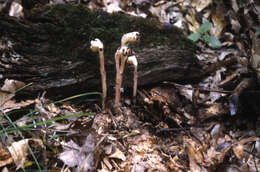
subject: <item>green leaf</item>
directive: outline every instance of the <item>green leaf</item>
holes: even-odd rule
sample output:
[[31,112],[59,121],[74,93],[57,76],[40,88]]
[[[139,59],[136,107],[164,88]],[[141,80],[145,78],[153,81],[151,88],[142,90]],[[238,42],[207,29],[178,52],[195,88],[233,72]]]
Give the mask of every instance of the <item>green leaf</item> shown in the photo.
[[212,26],[210,22],[208,21],[207,21],[201,25],[199,29],[199,32],[201,35],[209,31]]
[[215,48],[220,48],[221,46],[221,42],[216,38],[212,36],[204,35],[203,37],[203,41],[207,43],[210,47]]
[[193,33],[189,35],[188,38],[189,39],[193,41],[194,42],[196,42],[200,39],[201,35],[200,33]]

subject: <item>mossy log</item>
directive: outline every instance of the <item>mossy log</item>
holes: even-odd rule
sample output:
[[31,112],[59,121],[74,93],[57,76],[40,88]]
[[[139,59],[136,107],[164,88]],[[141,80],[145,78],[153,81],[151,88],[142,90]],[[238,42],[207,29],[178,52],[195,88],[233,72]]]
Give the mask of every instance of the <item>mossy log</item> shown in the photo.
[[[138,86],[145,86],[158,83],[164,81],[176,81],[191,82],[200,80],[203,75],[202,67],[198,60],[194,56],[196,48],[193,43],[185,38],[180,30],[174,27],[167,27],[155,21],[121,14],[110,14],[100,11],[91,11],[82,6],[62,5],[56,5],[54,6],[47,6],[32,10],[32,15],[26,21],[20,20],[10,17],[1,17],[0,20],[0,78],[1,84],[7,78],[22,81],[26,83],[34,83],[27,90],[30,92],[45,90],[62,90],[67,88],[72,91],[89,90],[93,89],[100,90],[101,84],[99,69],[99,61],[98,54],[91,52],[90,48],[90,40],[97,38],[103,41],[104,45],[105,59],[108,86],[113,88],[115,80],[115,75],[114,54],[116,50],[120,45],[120,41],[123,34],[128,32],[137,31],[141,33],[141,40],[139,44],[130,46],[135,52],[138,57],[139,66],[138,71]],[[129,69],[124,78],[124,83],[127,87],[132,85],[132,77]]]

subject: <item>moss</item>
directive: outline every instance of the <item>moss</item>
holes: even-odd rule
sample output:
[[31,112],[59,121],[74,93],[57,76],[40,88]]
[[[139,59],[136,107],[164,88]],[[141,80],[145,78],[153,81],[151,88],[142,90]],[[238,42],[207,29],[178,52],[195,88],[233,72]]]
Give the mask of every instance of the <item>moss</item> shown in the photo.
[[[176,49],[193,49],[194,45],[183,37],[182,32],[174,27],[170,29],[165,28],[163,25],[155,21],[116,13],[110,14],[100,11],[91,11],[82,6],[62,5],[58,5],[54,6],[48,6],[44,8],[34,10],[31,20],[34,21],[41,21],[40,25],[38,25],[38,30],[45,30],[42,32],[50,34],[49,40],[53,46],[51,48],[49,53],[53,55],[62,55],[69,58],[76,57],[80,57],[85,55],[90,52],[88,49],[90,40],[96,38],[100,38],[106,46],[107,53],[115,52],[116,48],[120,45],[121,36],[125,33],[133,31],[139,31],[142,35],[142,43],[139,45],[143,47],[162,46],[168,46],[173,47]],[[85,49],[85,53],[81,54],[76,54],[82,50]],[[47,22],[41,22],[46,20]]]
[[[22,49],[18,48],[21,54],[37,54],[45,55],[49,57],[56,57],[73,59],[74,58],[81,58],[87,60],[97,60],[96,55],[96,53],[92,53],[89,48],[90,46],[90,39],[99,38],[104,42],[105,48],[105,56],[112,58],[116,49],[120,46],[120,40],[123,34],[134,31],[139,31],[141,34],[141,43],[135,48],[149,48],[159,46],[165,46],[174,47],[174,49],[187,49],[194,50],[195,48],[194,44],[185,38],[180,30],[174,27],[168,29],[164,27],[164,25],[153,20],[140,18],[117,13],[110,14],[100,11],[91,11],[83,6],[63,5],[57,5],[53,6],[47,6],[32,10],[32,16],[29,21],[25,25],[15,20],[6,21],[0,21],[0,34],[4,35],[6,30],[12,30],[14,40],[19,40],[28,47]],[[9,23],[17,22],[15,25]]]

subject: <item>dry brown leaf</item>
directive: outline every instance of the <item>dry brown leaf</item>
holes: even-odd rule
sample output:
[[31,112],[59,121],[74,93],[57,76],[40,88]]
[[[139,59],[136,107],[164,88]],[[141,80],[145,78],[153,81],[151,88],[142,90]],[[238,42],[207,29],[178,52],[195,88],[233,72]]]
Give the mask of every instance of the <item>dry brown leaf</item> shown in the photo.
[[70,140],[69,142],[61,144],[63,145],[64,152],[60,153],[58,157],[59,159],[63,161],[63,163],[69,166],[70,167],[74,167],[76,166],[78,162],[77,159],[79,158],[78,153],[79,155],[80,148],[74,141]]
[[[109,161],[109,157],[105,156],[107,157],[104,157],[103,161],[105,166],[107,167],[106,168],[108,168],[110,170],[112,170],[113,167]],[[102,167],[104,168],[105,168],[105,167]]]
[[241,144],[237,144],[237,145],[233,147],[233,151],[236,156],[238,159],[242,160],[245,154],[244,150],[244,146]]
[[200,151],[196,150],[191,144],[187,143],[186,144],[186,148],[189,159],[189,163],[190,169],[192,172],[206,172],[207,170],[201,166],[198,165],[198,163],[200,164],[202,163],[204,158],[203,157]]
[[9,172],[8,168],[6,167],[5,166],[2,170],[2,172]]
[[221,125],[217,123],[212,129],[210,133],[211,137],[216,140],[217,140],[221,133],[221,129],[222,129]]
[[10,153],[3,150],[0,150],[0,167],[2,167],[12,163],[13,161],[13,160]]
[[23,168],[28,154],[29,146],[36,145],[38,147],[45,148],[42,141],[40,139],[36,139],[30,138],[32,139],[27,139],[21,140],[17,142],[12,143],[11,146],[8,147],[8,149],[13,159],[13,160],[17,167],[16,169]]
[[232,6],[233,10],[237,13],[239,9],[237,2],[237,0],[231,0],[232,4]]
[[105,11],[109,13],[117,12],[121,12],[123,11],[120,6],[120,1],[116,0],[104,0]]
[[258,137],[248,137],[250,138],[246,138],[239,140],[238,144],[243,144],[243,145],[249,142],[251,142],[260,141],[260,138]]
[[192,14],[190,15],[188,14],[187,13],[186,18],[188,22],[188,26],[190,31],[193,32],[198,32],[200,25],[196,20],[195,15],[194,9],[193,11],[192,9]]
[[46,106],[46,109],[51,112],[54,113],[59,114],[61,111],[55,104],[51,103],[50,105]]
[[232,147],[231,143],[227,142],[225,142],[219,145],[214,146],[212,145],[207,151],[205,158],[206,156],[205,161],[211,163],[209,164],[214,164],[218,163],[219,164],[223,163],[224,159],[227,155],[227,154],[231,148]]
[[157,17],[158,18],[160,22],[165,23],[165,22],[169,22],[169,15],[167,11],[171,8],[170,7],[174,6],[174,2],[172,1],[161,1],[149,7],[149,11],[152,15]]
[[14,92],[20,88],[21,88],[26,85],[24,84],[26,83],[20,82],[22,81],[12,80],[6,79],[4,82],[4,84],[1,89],[2,91],[13,92]]
[[194,141],[192,141],[189,143],[187,141],[186,144],[187,150],[189,157],[189,159],[192,159],[196,162],[201,163],[199,164],[203,163],[204,159],[202,152],[197,148],[194,147],[197,146],[193,143],[194,144],[190,144],[191,143]]
[[242,139],[237,142],[238,143],[233,146],[233,151],[237,158],[241,160],[247,155],[244,150],[246,150],[245,145],[246,143],[251,142],[255,142],[260,140],[260,138],[256,137],[251,137],[243,139]]
[[213,26],[212,26],[210,31],[213,36],[219,39],[221,36],[223,30],[227,24],[226,20],[225,19],[223,14],[226,12],[223,4],[222,3],[218,3],[216,11],[212,14],[212,19],[211,17],[213,24]]
[[132,168],[131,171],[132,172],[145,172],[146,170],[145,165],[141,163],[139,164],[140,163],[135,163]]
[[96,165],[97,159],[96,155],[97,155],[95,151],[96,147],[96,137],[94,136],[95,135],[91,133],[86,137],[84,145],[81,147],[80,147],[74,142],[72,140],[66,143],[63,143],[63,147],[64,151],[58,155],[59,159],[63,161],[63,163],[69,166],[69,167],[73,167],[78,170],[81,171],[81,170],[86,171],[90,170],[90,171],[94,170]]
[[9,112],[16,109],[20,109],[24,107],[28,106],[34,103],[34,100],[29,100],[18,102],[17,102],[14,100],[10,100],[6,101],[2,107],[5,113],[8,112]]
[[250,155],[248,159],[246,164],[249,169],[248,171],[253,172],[257,172],[256,169],[260,169],[260,160],[253,155]]
[[25,83],[21,82],[22,81],[12,80],[7,79],[4,81],[4,85],[1,87],[0,92],[0,107],[2,106],[15,95],[15,91],[24,86],[25,86]]
[[234,34],[238,34],[241,28],[241,25],[238,20],[234,19],[231,18],[230,21],[232,28],[232,30],[236,33]]
[[13,97],[14,97],[14,94],[12,94],[8,92],[2,91],[0,89],[0,106],[3,110],[4,108],[3,107],[5,103]]
[[223,114],[227,114],[228,112],[228,108],[226,107],[221,103],[214,103],[210,105],[206,108],[201,107],[199,110],[199,118],[202,120],[208,119],[208,118],[221,115]]
[[109,158],[113,158],[120,159],[123,161],[127,160],[126,159],[126,158],[123,152],[121,151],[117,148],[116,148],[114,153],[108,156]]
[[193,0],[193,4],[195,7],[197,12],[199,12],[206,8],[207,7],[212,3],[212,0]]
[[260,40],[257,36],[257,33],[250,32],[250,34],[252,41],[252,52],[251,65],[256,72],[257,74],[258,81],[260,84]]

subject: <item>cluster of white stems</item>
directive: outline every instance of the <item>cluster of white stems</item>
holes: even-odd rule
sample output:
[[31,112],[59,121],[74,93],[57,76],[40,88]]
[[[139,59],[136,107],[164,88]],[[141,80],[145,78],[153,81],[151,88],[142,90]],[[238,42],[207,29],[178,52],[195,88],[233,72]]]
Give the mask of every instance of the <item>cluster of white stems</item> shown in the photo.
[[[127,45],[130,43],[134,43],[139,41],[140,40],[140,36],[139,32],[132,32],[130,33],[124,34],[121,40],[121,45],[117,50],[115,54],[116,74],[115,98],[115,102],[116,106],[120,106],[121,102],[120,101],[121,94],[120,96],[120,90],[122,86],[123,76],[126,61],[130,64],[134,65],[134,75],[133,94],[133,98],[137,97],[136,96],[137,88],[137,79],[138,81],[137,68],[138,64],[137,59],[135,55],[132,55],[132,51],[131,50]],[[104,48],[103,43],[98,39],[96,39],[91,41],[91,47],[90,47],[93,52],[99,52],[100,64],[100,70],[102,82],[102,108],[105,109],[105,104],[107,95],[106,74],[104,64]]]

